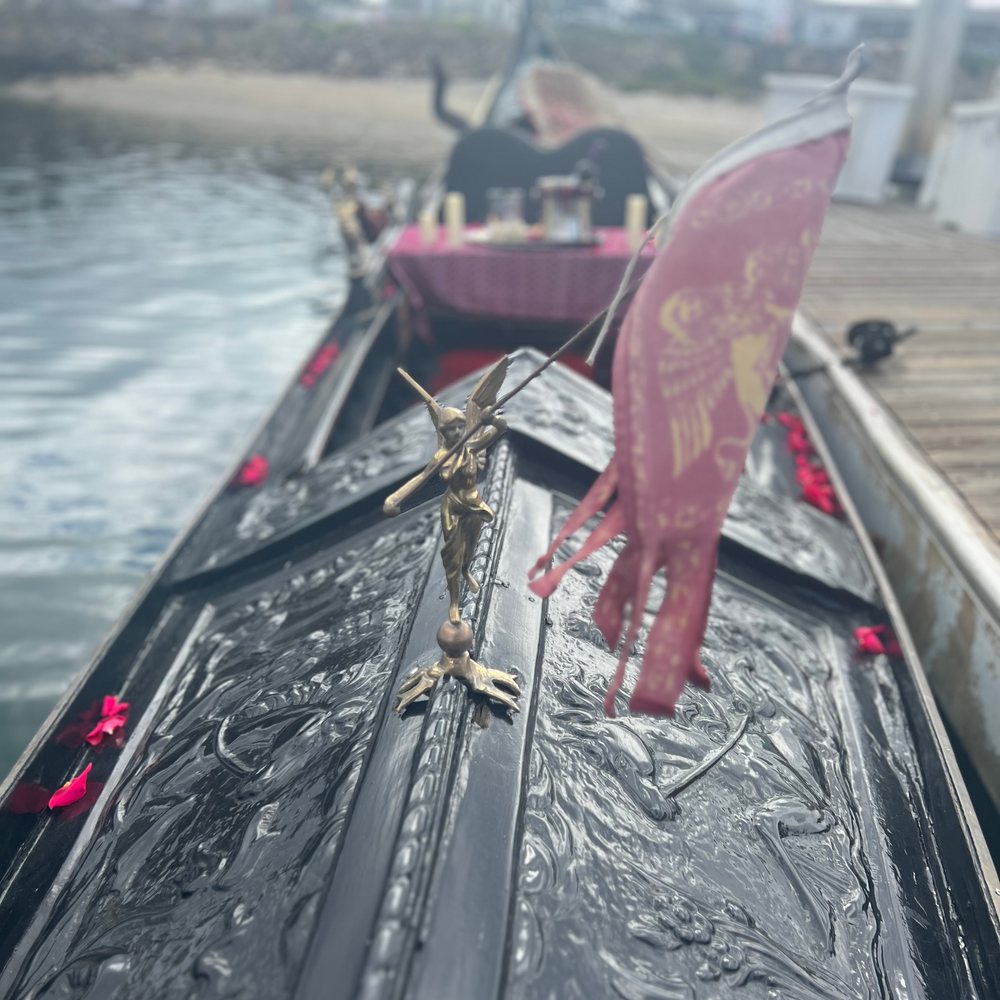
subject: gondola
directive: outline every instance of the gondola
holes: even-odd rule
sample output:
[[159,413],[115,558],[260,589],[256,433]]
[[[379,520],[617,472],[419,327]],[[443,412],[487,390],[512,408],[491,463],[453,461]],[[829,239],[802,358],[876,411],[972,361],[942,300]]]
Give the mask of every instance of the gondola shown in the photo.
[[[217,997],[637,1000],[725,997],[988,999],[1000,981],[1000,887],[893,590],[795,378],[785,377],[771,397],[726,521],[703,655],[713,690],[684,692],[674,720],[637,715],[607,718],[600,702],[616,658],[588,617],[613,550],[581,563],[546,601],[529,591],[525,574],[613,453],[611,402],[599,362],[594,378],[558,363],[506,406],[507,433],[489,450],[479,489],[496,518],[481,531],[470,569],[482,586],[462,592],[461,617],[472,625],[476,658],[517,677],[520,711],[512,715],[448,677],[400,714],[396,692],[408,673],[435,662],[449,592],[439,555],[441,487],[430,480],[397,518],[384,517],[385,497],[425,466],[436,446],[433,427],[397,364],[434,390],[441,405],[461,407],[497,353],[511,352],[510,381],[517,381],[564,339],[573,322],[428,308],[421,318],[389,260],[406,217],[357,250],[347,305],[206,504],[168,550],[85,671],[74,682],[0,789],[0,997]],[[439,212],[442,191],[463,190],[472,221],[480,188],[525,184],[484,149],[518,148],[569,171],[602,138],[607,224],[619,225],[626,195],[671,196],[631,137],[604,127],[549,149],[524,136],[521,119],[499,119],[506,87],[541,44],[529,24],[481,127],[465,124],[451,157],[414,209]],[[785,435],[789,420],[811,437],[844,512],[837,518],[803,502]],[[87,796],[58,811],[42,800],[90,764]],[[83,746],[108,697],[128,704],[127,723]],[[858,629],[892,629],[900,646],[889,655],[858,650]],[[467,168],[490,161],[498,177]]]

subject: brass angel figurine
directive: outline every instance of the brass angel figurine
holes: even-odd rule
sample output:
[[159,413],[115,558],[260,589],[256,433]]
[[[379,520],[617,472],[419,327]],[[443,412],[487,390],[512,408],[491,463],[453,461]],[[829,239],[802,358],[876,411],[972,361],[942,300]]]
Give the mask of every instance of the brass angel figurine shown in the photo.
[[[386,499],[383,509],[387,517],[400,514],[400,505],[438,472],[447,487],[440,507],[444,543],[441,554],[449,592],[449,617],[438,632],[438,642],[444,654],[436,664],[414,670],[399,688],[396,710],[401,711],[431,688],[443,673],[461,678],[473,691],[518,712],[516,697],[520,691],[513,675],[481,666],[468,656],[474,639],[471,626],[460,618],[461,583],[464,579],[474,594],[480,587],[470,571],[481,528],[495,516],[478,492],[476,480],[479,472],[485,467],[486,449],[504,433],[507,427],[504,417],[492,412],[511,361],[506,355],[479,380],[469,397],[465,410],[442,406],[401,368],[399,372],[425,401],[436,431],[438,449],[425,469]],[[448,452],[481,421],[482,425],[455,454],[448,456]]]

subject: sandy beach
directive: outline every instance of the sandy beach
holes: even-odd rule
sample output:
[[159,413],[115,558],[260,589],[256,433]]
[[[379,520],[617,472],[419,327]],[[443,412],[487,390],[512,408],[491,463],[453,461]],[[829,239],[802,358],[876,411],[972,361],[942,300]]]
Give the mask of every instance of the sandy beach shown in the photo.
[[[316,75],[237,72],[206,66],[190,69],[146,68],[123,74],[68,76],[25,81],[0,89],[0,96],[50,103],[61,107],[103,112],[147,122],[173,123],[231,142],[288,142],[320,148],[328,147],[336,158],[426,170],[445,156],[454,135],[434,120],[431,110],[431,87],[429,79],[390,78],[346,80]],[[725,100],[642,92],[613,94],[623,124],[665,160],[686,173],[729,142],[757,128],[764,121],[760,105]],[[484,81],[456,81],[449,93],[449,104],[459,113],[470,114],[485,86]]]

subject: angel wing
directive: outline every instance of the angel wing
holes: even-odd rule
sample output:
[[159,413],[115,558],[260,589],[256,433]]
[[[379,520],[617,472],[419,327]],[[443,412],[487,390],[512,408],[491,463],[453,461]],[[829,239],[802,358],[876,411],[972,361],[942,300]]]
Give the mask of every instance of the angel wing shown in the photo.
[[429,411],[431,419],[436,430],[439,426],[439,419],[441,411],[441,407],[433,397],[402,368],[397,368],[398,373],[402,376],[421,397],[425,403]]
[[483,409],[494,406],[512,360],[505,355],[484,374],[470,394],[465,410],[467,430],[475,426]]
[[656,358],[655,373],[647,372],[656,382],[655,388],[662,401],[663,426],[670,440],[663,443],[672,455],[671,472],[676,479],[710,447],[720,429],[716,426],[715,411],[721,397],[733,378],[729,344],[712,338],[680,345],[676,344]]
[[[652,361],[658,392],[666,407],[664,425],[669,431],[673,475],[676,479],[714,443],[739,444],[731,435],[745,433],[743,425],[755,413],[751,435],[763,410],[774,378],[773,348],[785,319],[769,300],[754,295],[753,284],[742,287],[724,286],[717,289],[686,288],[672,294],[659,311],[659,327],[642,359],[647,373]],[[717,406],[731,382],[741,408],[716,415]]]

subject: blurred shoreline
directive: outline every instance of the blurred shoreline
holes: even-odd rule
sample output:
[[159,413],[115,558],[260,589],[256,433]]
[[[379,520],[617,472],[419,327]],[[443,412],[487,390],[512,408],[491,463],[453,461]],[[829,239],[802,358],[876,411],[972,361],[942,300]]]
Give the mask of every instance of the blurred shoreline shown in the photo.
[[[393,6],[380,14],[363,4],[335,6],[325,14],[309,0],[289,0],[296,14],[212,12],[210,0],[186,0],[175,4],[94,2],[90,0],[1,0],[0,5],[0,83],[73,74],[117,73],[160,66],[193,67],[208,64],[227,70],[289,74],[309,73],[337,79],[412,79],[425,77],[430,57],[441,57],[453,78],[483,80],[505,67],[516,33],[512,28],[467,16],[421,17]],[[562,19],[547,22],[547,31],[568,59],[620,91],[656,91],[751,100],[760,96],[762,75],[771,71],[839,74],[854,40],[779,43],[714,29],[683,31],[654,20],[614,26]],[[866,42],[866,76],[891,81],[900,80],[907,47],[905,38],[874,27]],[[973,99],[987,95],[996,59],[971,50],[963,55],[954,80],[956,100]]]
[[[455,135],[436,121],[431,110],[431,81],[413,78],[341,79],[313,74],[234,71],[203,65],[190,68],[163,67],[141,68],[126,73],[67,75],[25,80],[0,88],[0,97],[79,111],[96,112],[130,120],[139,128],[144,124],[169,125],[227,145],[292,144],[337,161],[426,172],[445,156]],[[613,94],[623,125],[679,169],[689,172],[720,148],[764,123],[760,105],[728,99],[646,92]],[[483,91],[484,80],[457,81],[449,90],[448,104],[461,114],[470,115]]]

